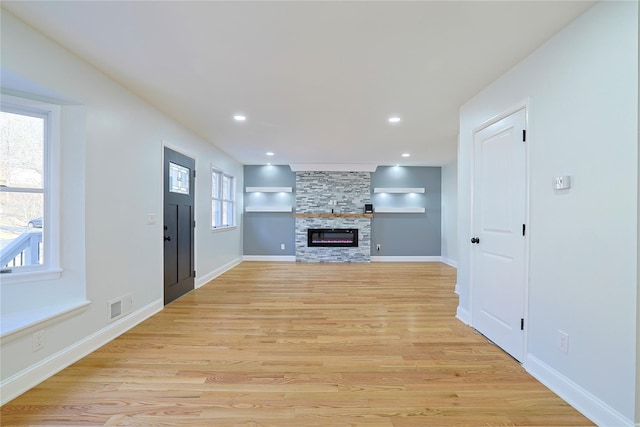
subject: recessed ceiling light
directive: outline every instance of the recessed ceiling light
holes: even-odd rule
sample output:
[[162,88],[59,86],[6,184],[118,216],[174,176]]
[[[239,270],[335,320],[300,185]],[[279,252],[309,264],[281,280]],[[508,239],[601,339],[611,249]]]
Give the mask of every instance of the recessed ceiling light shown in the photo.
[[393,117],[389,117],[388,121],[391,123],[397,123],[401,121],[400,117],[396,116],[391,116]]
[[268,156],[272,156],[275,154],[272,152],[267,152],[266,155]]
[[244,121],[246,120],[246,116],[242,115],[234,115],[234,120],[239,121]]
[[404,153],[403,152],[402,157],[406,157],[404,158],[409,157],[410,157],[410,154],[408,153]]

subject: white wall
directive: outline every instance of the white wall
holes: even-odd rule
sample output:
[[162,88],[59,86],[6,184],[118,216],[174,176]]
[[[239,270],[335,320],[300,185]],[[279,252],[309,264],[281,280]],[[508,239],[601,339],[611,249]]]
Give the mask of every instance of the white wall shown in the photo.
[[457,266],[458,256],[457,227],[457,173],[458,175],[457,161],[441,166],[441,179],[442,191],[441,195],[442,209],[442,221],[441,254],[443,261],[453,266]]
[[[471,311],[470,236],[472,141],[474,128],[529,98],[529,139],[530,191],[528,319],[526,368],[579,409],[602,425],[632,425],[635,416],[637,315],[638,213],[638,2],[600,2],[547,43],[461,108],[459,158],[459,264],[460,314],[468,316]],[[562,192],[552,191],[551,178],[557,175],[572,175],[572,189]],[[558,328],[569,334],[569,352],[565,355],[558,350],[557,333]]]
[[[225,232],[210,232],[210,168],[212,163],[236,176],[238,201],[242,198],[242,169],[241,165],[61,47],[24,24],[7,11],[2,9],[2,60],[3,84],[13,82],[23,90],[28,86],[70,101],[67,118],[80,124],[67,127],[68,138],[63,139],[62,252],[63,276],[58,280],[1,287],[3,318],[27,310],[60,303],[69,299],[90,299],[90,306],[71,316],[41,325],[3,339],[1,348],[3,401],[26,385],[39,380],[145,317],[162,308],[163,287],[162,148],[163,142],[195,158],[198,177],[196,185],[196,266],[199,285],[242,259],[241,227]],[[107,300],[130,293],[133,297],[134,315],[116,324],[109,324]],[[43,350],[32,352],[31,333],[44,327],[46,332],[46,345]],[[157,215],[157,225],[147,225],[147,216],[150,212]]]

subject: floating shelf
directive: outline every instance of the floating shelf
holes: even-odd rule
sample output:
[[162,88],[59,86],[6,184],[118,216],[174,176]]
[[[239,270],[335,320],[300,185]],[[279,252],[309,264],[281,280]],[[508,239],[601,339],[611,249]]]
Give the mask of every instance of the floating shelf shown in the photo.
[[286,207],[247,207],[245,208],[245,212],[292,212],[292,208],[293,207],[290,206]]
[[374,188],[374,193],[425,193],[425,189],[424,187],[420,188],[381,188],[378,187]]
[[383,207],[381,208],[375,208],[375,212],[378,213],[425,213],[425,208],[421,207]]
[[291,193],[292,191],[292,187],[246,187],[245,190],[247,192],[255,192],[276,193],[284,192]]

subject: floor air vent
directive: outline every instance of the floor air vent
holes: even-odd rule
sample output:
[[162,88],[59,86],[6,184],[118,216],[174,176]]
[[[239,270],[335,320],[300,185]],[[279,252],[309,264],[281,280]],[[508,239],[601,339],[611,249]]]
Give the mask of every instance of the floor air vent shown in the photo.
[[112,321],[129,313],[132,311],[132,295],[126,295],[119,298],[113,299],[108,302],[109,314],[109,320]]

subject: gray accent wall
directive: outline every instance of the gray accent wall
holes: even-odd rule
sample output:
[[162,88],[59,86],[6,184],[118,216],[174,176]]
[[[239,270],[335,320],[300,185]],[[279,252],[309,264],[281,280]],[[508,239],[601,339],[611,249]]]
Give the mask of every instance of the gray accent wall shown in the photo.
[[[292,212],[244,212],[243,217],[243,255],[276,256],[295,256],[295,223]],[[288,165],[244,165],[244,187],[292,187],[294,191],[290,193],[248,193],[244,191],[244,206],[254,208],[295,208],[295,191],[296,177]],[[281,244],[285,244],[285,250],[281,249]]]
[[[371,182],[372,190],[377,187],[389,188],[425,188],[425,193],[401,194],[373,194],[372,200],[374,208],[383,207],[425,207],[425,213],[376,213],[372,222],[371,256],[441,256],[441,167],[384,167],[380,166],[371,176]],[[379,243],[380,251],[376,250]]]
[[[296,177],[288,165],[244,165],[244,181],[245,189],[248,187],[292,187],[295,191],[296,181]],[[295,193],[262,193],[258,192],[248,193],[244,191],[244,206],[247,207],[267,208],[272,207],[295,207]]]
[[[291,213],[248,212],[244,214],[244,228],[243,233],[244,255],[279,256],[291,256],[295,255],[295,222]],[[281,244],[285,244],[285,250],[281,249]]]
[[[441,185],[441,167],[378,167],[375,173],[357,172],[293,172],[286,166],[244,166],[244,187],[293,187],[293,193],[244,193],[244,207],[282,207],[292,206],[295,213],[329,213],[333,208],[335,213],[363,213],[364,203],[373,203],[374,207],[421,207],[425,209],[425,213],[376,213],[373,219],[358,220],[357,228],[361,228],[359,248],[332,248],[333,252],[320,248],[306,248],[306,229],[312,224],[319,227],[351,228],[333,219],[319,219],[294,218],[293,213],[245,212],[243,216],[243,231],[244,255],[263,256],[300,256],[300,261],[327,261],[334,256],[336,261],[368,261],[370,256],[424,257],[441,255]],[[407,194],[374,194],[374,187],[393,187],[425,188],[425,193]],[[381,244],[381,251],[376,251],[376,244]],[[366,247],[366,255],[360,252]],[[330,204],[335,199],[336,205]]]

